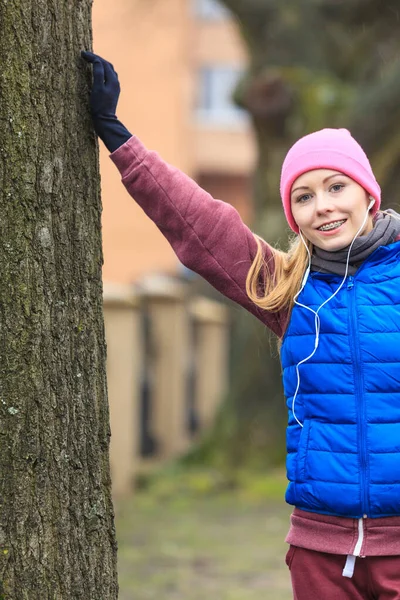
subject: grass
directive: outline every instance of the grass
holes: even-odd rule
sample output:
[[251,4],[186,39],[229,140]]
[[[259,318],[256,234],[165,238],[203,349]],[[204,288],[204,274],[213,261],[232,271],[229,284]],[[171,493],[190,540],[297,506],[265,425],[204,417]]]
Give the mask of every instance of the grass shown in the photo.
[[202,473],[193,473],[188,475],[167,477],[158,480],[155,485],[125,500],[117,506],[117,531],[119,547],[119,568],[120,600],[203,600],[208,597],[217,600],[288,600],[292,598],[289,573],[284,562],[287,545],[283,542],[288,528],[290,509],[283,503],[284,477],[280,474],[247,479],[240,491],[226,490],[215,493],[215,476]]

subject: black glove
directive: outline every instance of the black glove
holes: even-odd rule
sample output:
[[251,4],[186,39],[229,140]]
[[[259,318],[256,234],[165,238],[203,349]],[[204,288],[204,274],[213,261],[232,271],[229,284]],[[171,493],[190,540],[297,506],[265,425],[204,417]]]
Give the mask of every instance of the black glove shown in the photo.
[[95,54],[90,52],[82,51],[81,55],[84,60],[93,64],[93,83],[90,98],[90,104],[93,123],[95,131],[110,152],[113,152],[128,140],[132,135],[118,119],[116,115],[116,111],[120,90],[120,86],[117,74],[114,70],[112,64]]

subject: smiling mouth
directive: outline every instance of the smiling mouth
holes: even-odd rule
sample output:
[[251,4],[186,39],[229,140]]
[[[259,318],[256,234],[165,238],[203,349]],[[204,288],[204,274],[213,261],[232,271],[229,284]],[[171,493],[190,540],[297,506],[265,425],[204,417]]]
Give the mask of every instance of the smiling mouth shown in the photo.
[[333,222],[323,225],[317,229],[320,231],[330,231],[338,228],[346,222],[346,219],[342,220],[334,221]]

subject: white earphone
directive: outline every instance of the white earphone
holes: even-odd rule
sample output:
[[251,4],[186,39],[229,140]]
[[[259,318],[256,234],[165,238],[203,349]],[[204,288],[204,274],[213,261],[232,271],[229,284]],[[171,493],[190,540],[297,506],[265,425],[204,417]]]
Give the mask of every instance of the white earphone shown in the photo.
[[311,269],[311,255],[300,229],[299,232],[301,239],[306,248],[308,255],[308,265],[303,277],[302,283],[299,291],[294,298],[294,303],[314,314],[315,334],[314,348],[310,355],[301,360],[296,366],[297,381],[297,385],[292,402],[292,413],[295,419],[300,426],[303,427],[303,425],[297,417],[295,411],[295,404],[300,385],[300,377],[299,366],[312,358],[318,348],[319,342],[320,322],[319,311],[333,298],[334,298],[343,286],[347,277],[351,251],[355,240],[362,230],[368,218],[368,213],[375,203],[375,199],[370,195],[370,202],[362,224],[353,239],[350,245],[347,257],[345,274],[341,283],[335,292],[326,300],[322,303],[316,311],[305,305],[297,302],[297,298],[300,294],[305,286]]

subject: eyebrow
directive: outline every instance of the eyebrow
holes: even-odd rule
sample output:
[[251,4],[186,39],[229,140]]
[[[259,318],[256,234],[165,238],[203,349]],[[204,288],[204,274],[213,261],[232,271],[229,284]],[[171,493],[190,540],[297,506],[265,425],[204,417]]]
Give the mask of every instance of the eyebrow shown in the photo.
[[[346,176],[342,173],[339,173],[339,172],[325,178],[323,181],[324,184],[331,179],[335,177],[342,176]],[[291,195],[292,195],[297,191],[303,190],[307,190],[311,189],[307,186],[300,186],[291,191]]]

